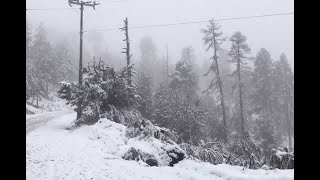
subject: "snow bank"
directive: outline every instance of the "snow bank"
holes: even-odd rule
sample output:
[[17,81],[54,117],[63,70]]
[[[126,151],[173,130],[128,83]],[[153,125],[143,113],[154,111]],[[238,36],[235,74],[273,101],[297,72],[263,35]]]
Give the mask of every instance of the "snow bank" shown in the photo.
[[[113,122],[105,118],[101,119],[95,124],[91,126],[92,130],[90,134],[89,133],[89,138],[92,140],[108,146],[109,148],[105,149],[104,153],[108,153],[116,156],[121,157],[132,147],[141,151],[155,156],[160,166],[168,166],[172,159],[168,156],[167,152],[174,150],[178,152],[183,151],[178,145],[165,143],[160,140],[153,137],[140,135],[136,137],[132,138],[126,136],[127,128],[126,126]],[[170,156],[175,156],[175,154],[171,152]]]
[[[75,112],[50,121],[44,126],[33,131],[28,134],[26,140],[26,172],[27,180],[38,180],[53,179],[57,180],[64,179],[70,180],[75,179],[116,180],[164,180],[210,180],[214,179],[235,180],[249,179],[276,180],[282,180],[293,179],[293,170],[244,170],[239,166],[233,166],[222,164],[216,165],[184,159],[172,167],[168,166],[162,166],[158,167],[154,166],[150,167],[144,162],[129,161],[122,159],[123,154],[130,148],[134,147],[155,155],[160,159],[162,147],[169,148],[172,146],[163,143],[159,140],[154,138],[143,138],[139,137],[131,138],[126,137],[126,127],[106,119],[102,119],[97,123],[91,126],[84,125],[79,128],[67,130],[76,116]],[[165,160],[161,161],[165,165]]]
[[223,179],[234,180],[269,180],[273,179],[286,180],[293,179],[293,170],[278,170],[280,169],[272,170],[265,170],[261,169],[257,170],[247,169],[243,169],[243,167],[239,166],[233,166],[225,164],[213,165],[209,163],[199,162],[195,163],[194,161],[190,160],[185,160],[180,162],[177,166],[182,167],[188,167],[192,169],[207,172],[211,172],[209,173],[214,174]]

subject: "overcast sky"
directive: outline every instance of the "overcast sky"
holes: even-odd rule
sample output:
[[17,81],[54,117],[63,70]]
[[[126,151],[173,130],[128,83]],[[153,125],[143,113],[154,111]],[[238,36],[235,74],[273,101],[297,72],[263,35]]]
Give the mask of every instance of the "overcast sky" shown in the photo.
[[[164,24],[208,20],[212,18],[219,19],[224,18],[250,16],[278,13],[294,12],[294,6],[293,0],[104,0],[100,0],[101,4],[97,6],[95,11],[90,7],[86,7],[84,13],[84,30],[95,30],[113,28],[118,28],[123,26],[123,20],[128,16],[129,23],[129,27],[159,24]],[[256,55],[257,51],[261,48],[265,48],[270,51],[271,55],[274,60],[278,60],[281,53],[284,52],[293,68],[294,63],[294,15],[287,15],[285,16],[280,16],[224,21],[220,21],[221,29],[226,37],[230,37],[235,31],[241,31],[247,38],[248,43],[252,50],[252,55]],[[129,30],[129,34],[131,42],[131,47],[134,59],[139,59],[139,42],[142,37],[147,36],[151,36],[157,47],[159,56],[164,55],[166,44],[169,46],[169,56],[172,61],[178,60],[183,47],[191,45],[194,49],[199,63],[203,62],[212,52],[206,52],[202,40],[202,35],[199,30],[205,27],[206,23],[192,24],[183,25]],[[31,22],[34,28],[42,21],[56,39],[60,37],[60,33],[79,33],[79,28],[80,14],[78,9],[72,10],[27,11],[27,16]],[[99,39],[103,41],[102,43],[107,45],[109,50],[115,53],[120,53],[121,49],[125,44],[122,40],[124,37],[123,32],[117,31],[102,31],[98,33],[104,37]],[[68,4],[66,0],[27,0],[26,3],[27,8],[71,8]],[[84,38],[88,38],[94,32],[88,32],[84,34]],[[223,47],[230,50],[230,43],[225,43]],[[79,36],[71,36],[75,39]],[[79,8],[78,6],[74,6],[73,8]]]

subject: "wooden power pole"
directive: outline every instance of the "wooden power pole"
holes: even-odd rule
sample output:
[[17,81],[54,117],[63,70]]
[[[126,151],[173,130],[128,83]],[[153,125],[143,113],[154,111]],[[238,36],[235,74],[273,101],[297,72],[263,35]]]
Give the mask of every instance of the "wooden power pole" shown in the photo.
[[[71,4],[78,5],[80,5],[80,47],[79,64],[79,87],[82,88],[82,50],[83,44],[82,40],[83,34],[83,14],[84,6],[89,6],[94,8],[92,9],[95,9],[95,5],[97,5],[99,4],[94,1],[90,1],[86,2],[78,0],[68,0],[69,5],[71,6]],[[81,102],[79,102],[78,107],[77,115],[77,119],[79,119],[81,117],[82,113]]]
[[130,55],[130,43],[128,31],[128,21],[127,17],[124,21],[124,27],[120,28],[119,29],[123,31],[124,31],[125,37],[126,38],[122,41],[126,41],[126,47],[122,49],[126,50],[125,51],[121,52],[126,54],[127,66],[128,79],[127,80],[129,86],[130,88],[132,84],[131,81],[132,79],[131,68],[129,68],[130,64],[130,60],[132,55]]
[[132,82],[131,84],[132,79],[131,66],[129,69],[130,64],[130,60],[132,55],[130,55],[130,43],[128,31],[128,19],[127,17],[124,21],[124,27],[120,28],[118,28],[122,31],[124,31],[125,37],[124,41],[126,42],[126,47],[122,49],[126,50],[121,52],[126,54],[127,68],[127,75],[128,73],[127,79],[127,83],[129,87],[129,91],[127,93],[127,102],[129,106],[129,94],[131,90],[130,88],[132,87]]

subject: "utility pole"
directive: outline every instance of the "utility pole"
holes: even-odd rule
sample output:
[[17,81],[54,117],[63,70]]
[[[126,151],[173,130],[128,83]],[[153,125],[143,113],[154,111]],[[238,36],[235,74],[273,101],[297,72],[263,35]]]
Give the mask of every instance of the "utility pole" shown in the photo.
[[128,30],[128,19],[127,17],[124,21],[124,27],[120,28],[118,28],[122,31],[124,31],[125,37],[126,38],[122,41],[126,41],[126,47],[122,49],[126,50],[121,52],[126,54],[127,66],[127,72],[128,76],[127,79],[127,83],[129,87],[129,91],[127,93],[127,102],[129,106],[129,96],[131,85],[132,87],[131,80],[132,80],[131,67],[129,69],[130,63],[130,59],[132,55],[130,55],[130,44]]
[[124,21],[124,27],[120,28],[119,29],[123,31],[124,31],[125,37],[126,38],[122,41],[126,41],[126,47],[122,49],[126,50],[125,51],[121,52],[126,54],[127,66],[128,79],[127,80],[129,87],[131,87],[132,83],[131,85],[132,76],[131,72],[131,68],[129,68],[130,64],[130,60],[132,55],[130,55],[130,44],[128,30],[128,20],[127,17]]
[[[95,5],[97,5],[99,4],[94,1],[90,1],[86,2],[78,0],[68,0],[69,5],[72,7],[71,4],[78,5],[80,5],[80,47],[79,64],[79,87],[82,88],[82,49],[83,45],[82,41],[83,33],[83,14],[84,6],[90,6],[94,8],[92,9],[95,9]],[[79,102],[78,107],[77,115],[77,119],[79,119],[81,117],[82,113],[81,102]]]

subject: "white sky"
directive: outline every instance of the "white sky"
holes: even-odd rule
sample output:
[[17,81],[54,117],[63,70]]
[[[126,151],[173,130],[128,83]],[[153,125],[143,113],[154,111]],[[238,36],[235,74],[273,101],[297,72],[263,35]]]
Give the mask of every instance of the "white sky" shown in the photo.
[[[128,16],[129,23],[129,27],[136,26],[175,23],[190,21],[200,21],[215,18],[217,19],[224,18],[279,13],[294,12],[294,0],[203,0],[108,0],[111,2],[101,0],[101,5],[97,5],[96,10],[86,6],[84,13],[84,30],[118,28],[123,26],[123,20]],[[273,59],[277,60],[282,52],[286,54],[290,63],[293,68],[294,62],[294,15],[288,15],[284,16],[280,16],[224,21],[219,21],[225,36],[229,37],[236,31],[240,31],[247,36],[248,43],[252,50],[252,55],[256,55],[257,51],[261,48],[265,48],[270,51]],[[205,27],[206,23],[201,24],[192,24],[175,26],[140,29],[133,29],[129,30],[129,34],[131,42],[131,47],[134,59],[139,59],[139,41],[144,36],[151,36],[156,44],[159,56],[164,55],[166,43],[169,47],[169,56],[172,61],[176,61],[180,57],[181,49],[185,46],[191,45],[195,50],[199,64],[209,56],[211,52],[205,52],[200,29]],[[78,38],[80,15],[79,10],[76,9],[72,10],[30,11],[26,13],[34,28],[42,21],[52,34],[54,38],[63,38],[60,33],[72,33],[76,35],[71,38]],[[124,37],[123,33],[119,31],[107,31],[99,32],[103,37],[102,41],[108,48],[111,52],[120,54],[121,48],[125,45],[122,40]],[[26,0],[26,8],[71,8],[68,4],[66,0]],[[225,43],[223,48],[230,49],[230,43]],[[86,32],[83,38],[88,38],[92,32]],[[73,8],[78,8],[78,6],[73,6]]]

